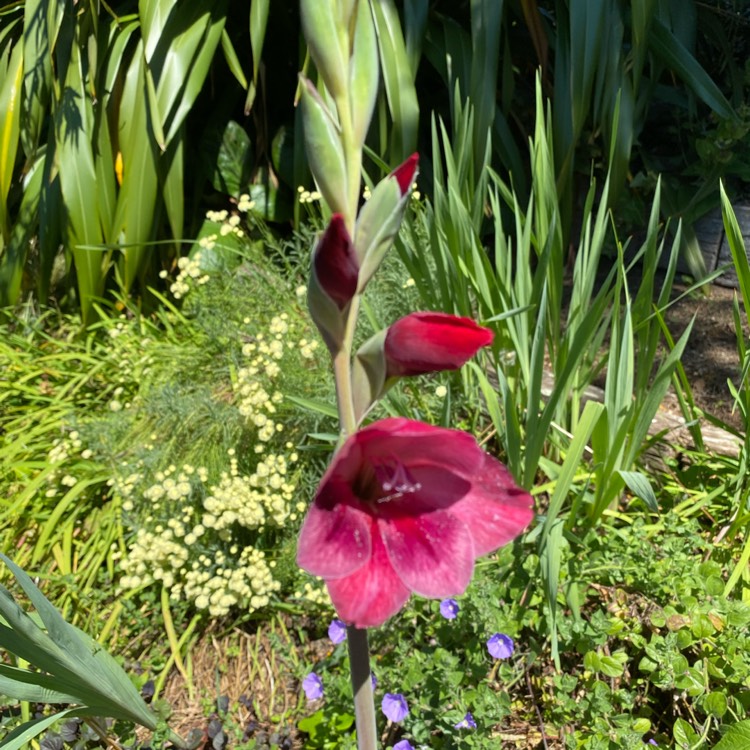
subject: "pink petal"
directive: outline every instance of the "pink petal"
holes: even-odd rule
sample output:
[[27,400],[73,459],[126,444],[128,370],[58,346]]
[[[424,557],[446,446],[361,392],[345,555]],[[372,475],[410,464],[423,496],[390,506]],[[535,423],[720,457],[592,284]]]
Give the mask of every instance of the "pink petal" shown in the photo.
[[409,589],[425,597],[438,598],[463,593],[471,580],[474,558],[474,546],[471,534],[462,522],[447,511],[437,511],[423,516],[379,519],[378,524],[392,565],[401,580]]
[[403,418],[387,418],[374,423],[364,428],[355,434],[355,438],[362,451],[362,460],[371,462],[396,457],[405,466],[410,469],[414,466],[439,466],[467,477],[473,477],[481,465],[484,453],[471,435],[458,430],[437,427],[417,421]]
[[369,516],[355,506],[349,486],[335,479],[322,482],[314,503],[309,510],[301,529],[298,543],[297,560],[299,566],[311,573],[326,578],[340,578],[350,574],[367,564],[371,554],[371,528],[373,523]]
[[410,591],[401,581],[392,567],[380,536],[376,533],[372,537],[372,554],[366,565],[347,577],[326,581],[331,599],[341,619],[360,628],[379,626],[401,609],[410,596]]
[[533,500],[530,494],[518,488],[505,466],[488,454],[484,454],[483,466],[477,474],[471,490],[468,494],[450,508],[449,512],[464,523],[469,530],[474,541],[476,558],[487,554],[508,543],[522,532],[529,524],[533,518]]

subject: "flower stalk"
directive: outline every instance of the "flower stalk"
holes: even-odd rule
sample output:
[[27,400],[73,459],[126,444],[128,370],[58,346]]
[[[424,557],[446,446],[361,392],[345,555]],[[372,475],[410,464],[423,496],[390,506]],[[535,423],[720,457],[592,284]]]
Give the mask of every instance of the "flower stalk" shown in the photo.
[[[386,419],[361,427],[367,413],[399,378],[458,368],[493,340],[493,332],[471,320],[441,313],[412,313],[369,339],[355,355],[353,344],[362,293],[395,240],[417,176],[418,155],[411,156],[375,186],[368,201],[358,210],[362,177],[362,153],[378,90],[379,58],[370,0],[300,0],[303,29],[318,75],[318,87],[302,76],[302,113],[309,167],[332,216],[314,251],[308,294],[309,311],[332,356],[340,436],[332,459],[300,531],[297,560],[300,567],[324,579],[335,608],[346,626],[359,750],[377,750],[377,731],[367,632],[398,612],[412,594],[442,599],[463,593],[470,581],[476,559],[513,539],[531,520],[531,496],[516,487],[504,466],[483,451],[471,435],[401,418]],[[409,713],[404,696],[385,694],[383,710],[388,720],[399,722]]]
[[348,650],[350,661],[351,680],[353,689],[358,746],[359,750],[377,750],[377,732],[370,664],[367,630],[350,625],[347,629]]

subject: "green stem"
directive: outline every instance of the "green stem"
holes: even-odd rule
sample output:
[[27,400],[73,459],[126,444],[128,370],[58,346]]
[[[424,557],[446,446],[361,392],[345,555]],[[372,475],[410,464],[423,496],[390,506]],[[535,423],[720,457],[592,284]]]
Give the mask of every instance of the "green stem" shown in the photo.
[[347,210],[344,218],[347,229],[353,238],[360,192],[362,163],[362,144],[355,142],[348,94],[336,99],[336,104],[341,130],[341,139],[347,171]]
[[[377,740],[375,710],[370,675],[369,654],[366,629],[360,629],[353,626],[347,626],[348,643],[358,742],[358,750],[377,750]],[[334,374],[336,383],[337,405],[340,422],[340,436],[337,451],[349,436],[356,431],[357,423],[353,399],[351,375],[351,360],[354,330],[359,309],[360,299],[356,294],[350,304],[342,346],[333,358]]]
[[356,295],[351,301],[348,312],[344,337],[341,347],[333,359],[334,374],[336,385],[337,406],[340,424],[340,436],[339,447],[346,439],[350,435],[356,431],[357,423],[354,407],[351,376],[351,357],[354,333],[360,304],[360,297]]
[[343,348],[334,356],[333,363],[336,386],[337,409],[339,414],[340,428],[340,436],[337,451],[346,439],[356,428],[356,420],[352,398],[350,356],[348,351]]
[[347,630],[348,645],[352,683],[354,697],[358,750],[377,750],[377,731],[370,669],[367,630],[348,625]]

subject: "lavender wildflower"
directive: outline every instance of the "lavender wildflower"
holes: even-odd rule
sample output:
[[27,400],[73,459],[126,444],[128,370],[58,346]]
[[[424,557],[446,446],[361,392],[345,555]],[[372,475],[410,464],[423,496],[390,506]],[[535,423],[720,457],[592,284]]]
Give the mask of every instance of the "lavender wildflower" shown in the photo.
[[401,722],[407,715],[409,711],[407,702],[402,694],[396,694],[386,693],[382,701],[382,710],[385,716],[391,721],[395,723]]
[[505,634],[499,633],[495,633],[487,642],[487,649],[491,656],[496,659],[506,659],[513,655],[514,649],[514,643],[511,637]]
[[328,635],[331,641],[336,645],[341,643],[346,639],[347,635],[346,626],[344,622],[339,619],[335,619],[331,621],[328,630]]
[[456,618],[460,609],[459,605],[455,599],[449,598],[440,602],[440,614],[446,619],[451,620]]
[[323,684],[321,678],[313,672],[307,675],[302,682],[302,687],[309,702],[323,697]]
[[467,712],[465,716],[461,721],[454,725],[454,728],[459,729],[476,729],[477,725],[471,713]]

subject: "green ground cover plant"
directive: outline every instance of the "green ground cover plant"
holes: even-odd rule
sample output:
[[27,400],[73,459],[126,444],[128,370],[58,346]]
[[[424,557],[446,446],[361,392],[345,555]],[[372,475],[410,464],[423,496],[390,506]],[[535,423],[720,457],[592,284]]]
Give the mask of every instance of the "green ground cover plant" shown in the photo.
[[[562,671],[550,670],[546,654],[549,632],[542,612],[543,598],[537,560],[532,552],[520,569],[513,561],[517,554],[509,552],[481,567],[454,620],[441,617],[438,605],[420,602],[400,615],[394,625],[408,637],[398,641],[384,635],[381,655],[374,667],[380,691],[403,691],[410,705],[410,715],[389,739],[406,736],[419,748],[489,748],[522,734],[527,747],[541,742],[542,731],[551,747],[596,748],[639,747],[651,739],[660,747],[711,747],[732,724],[748,717],[747,677],[750,664],[744,649],[750,623],[748,604],[724,598],[721,592],[731,553],[731,545],[714,546],[699,519],[669,509],[660,517],[641,514],[632,522],[612,524],[606,535],[591,532],[584,541],[586,553],[565,553],[563,587],[570,594],[558,620],[561,642]],[[345,655],[339,646],[314,668],[324,676],[325,697],[315,716],[321,731],[346,710]],[[511,657],[493,662],[485,642],[496,632],[508,633],[516,643]],[[478,725],[474,730],[454,728],[469,711]],[[578,597],[572,595],[573,584],[581,584]]]
[[[75,321],[60,321],[54,336],[46,333],[44,318],[17,321],[3,340],[6,380],[4,389],[3,484],[14,500],[3,512],[5,530],[24,528],[26,534],[3,533],[4,550],[25,565],[47,570],[65,589],[67,576],[78,582],[58,603],[63,605],[76,589],[83,594],[101,583],[102,570],[125,591],[141,590],[161,581],[176,603],[184,600],[216,616],[239,604],[258,610],[280,584],[263,560],[264,550],[283,547],[292,537],[282,530],[297,518],[307,491],[296,448],[305,433],[316,433],[315,423],[291,408],[281,392],[302,393],[302,378],[320,367],[314,335],[304,323],[292,278],[284,280],[273,263],[251,252],[238,256],[238,246],[198,247],[195,254],[179,266],[169,294],[180,299],[181,309],[164,297],[164,310],[154,319],[126,306],[120,314],[108,316],[81,337],[75,337]],[[224,583],[200,568],[198,558],[225,572]],[[304,394],[326,399],[315,378]],[[289,581],[289,563],[275,560],[283,580]],[[229,216],[216,236],[224,225],[234,231],[238,224]],[[49,352],[41,359],[33,355],[42,346]],[[316,446],[305,447],[315,464]],[[192,569],[190,580],[175,574]],[[40,424],[37,414],[43,406],[45,418]],[[59,335],[67,324],[70,334]]]

